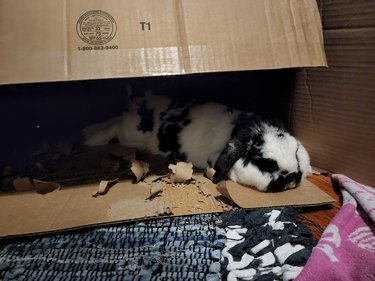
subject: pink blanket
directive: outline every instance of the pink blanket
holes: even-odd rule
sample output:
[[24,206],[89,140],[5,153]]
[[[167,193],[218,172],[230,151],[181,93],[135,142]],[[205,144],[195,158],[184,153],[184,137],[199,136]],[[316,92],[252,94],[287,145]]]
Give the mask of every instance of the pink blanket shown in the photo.
[[301,281],[308,280],[326,281],[343,280],[375,280],[375,189],[371,187],[360,184],[343,175],[333,175],[333,178],[339,183],[343,197],[343,205],[324,232],[318,244],[313,250],[311,255],[303,270],[295,280]]

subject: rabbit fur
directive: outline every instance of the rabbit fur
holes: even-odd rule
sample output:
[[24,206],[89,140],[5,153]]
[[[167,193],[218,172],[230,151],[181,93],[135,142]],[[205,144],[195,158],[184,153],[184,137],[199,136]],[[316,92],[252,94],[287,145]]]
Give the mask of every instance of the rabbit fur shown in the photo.
[[311,173],[311,169],[309,156],[304,146],[284,129],[281,125],[272,123],[251,112],[243,112],[214,102],[202,103],[191,101],[185,103],[174,101],[166,97],[147,93],[142,97],[132,98],[126,111],[120,116],[101,123],[90,125],[83,130],[84,144],[90,146],[105,145],[113,139],[118,139],[119,143],[125,146],[145,149],[152,153],[169,157],[173,161],[183,161],[190,162],[197,168],[213,167],[216,171],[213,179],[215,183],[228,178],[235,182],[266,192],[277,192],[296,187]]

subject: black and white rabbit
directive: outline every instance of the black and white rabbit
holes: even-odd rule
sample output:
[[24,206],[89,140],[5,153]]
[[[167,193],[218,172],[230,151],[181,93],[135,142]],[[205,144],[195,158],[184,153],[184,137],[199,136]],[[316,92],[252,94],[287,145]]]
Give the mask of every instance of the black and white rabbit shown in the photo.
[[173,161],[187,161],[199,168],[213,167],[216,171],[214,178],[215,183],[227,178],[244,185],[254,187],[260,191],[271,192],[277,192],[298,186],[301,181],[311,173],[309,156],[303,145],[292,136],[281,126],[276,125],[264,120],[255,114],[236,110],[217,103],[197,103],[193,101],[188,103],[174,102],[165,97],[148,93],[143,97],[132,98],[127,111],[120,116],[102,123],[94,124],[84,129],[85,145],[92,146],[104,145],[115,138],[124,146],[146,149],[152,153],[167,156]]

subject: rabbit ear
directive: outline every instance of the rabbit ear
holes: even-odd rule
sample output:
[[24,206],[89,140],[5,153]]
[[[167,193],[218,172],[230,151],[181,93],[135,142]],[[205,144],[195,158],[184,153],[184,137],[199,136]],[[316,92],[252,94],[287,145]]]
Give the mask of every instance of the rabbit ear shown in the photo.
[[213,183],[217,183],[228,178],[227,174],[230,170],[234,164],[241,156],[241,152],[240,145],[234,141],[229,141],[217,160],[214,167],[215,173],[213,179]]

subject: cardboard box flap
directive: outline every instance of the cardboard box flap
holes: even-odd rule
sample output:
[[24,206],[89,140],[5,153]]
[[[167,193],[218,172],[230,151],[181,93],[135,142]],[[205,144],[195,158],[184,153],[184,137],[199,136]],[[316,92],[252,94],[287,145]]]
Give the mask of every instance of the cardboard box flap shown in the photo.
[[218,189],[222,194],[242,208],[278,207],[283,206],[314,206],[333,203],[334,199],[308,180],[304,180],[301,184],[301,186],[297,188],[278,193],[263,193],[230,181],[222,182],[218,185]]
[[20,0],[16,2],[9,0],[0,0],[0,41],[1,45],[0,54],[0,80],[1,84],[32,82],[54,81],[177,74],[316,66],[326,66],[320,18],[315,0],[292,1],[288,0],[217,0],[213,1],[189,0],[140,0],[76,1]]

